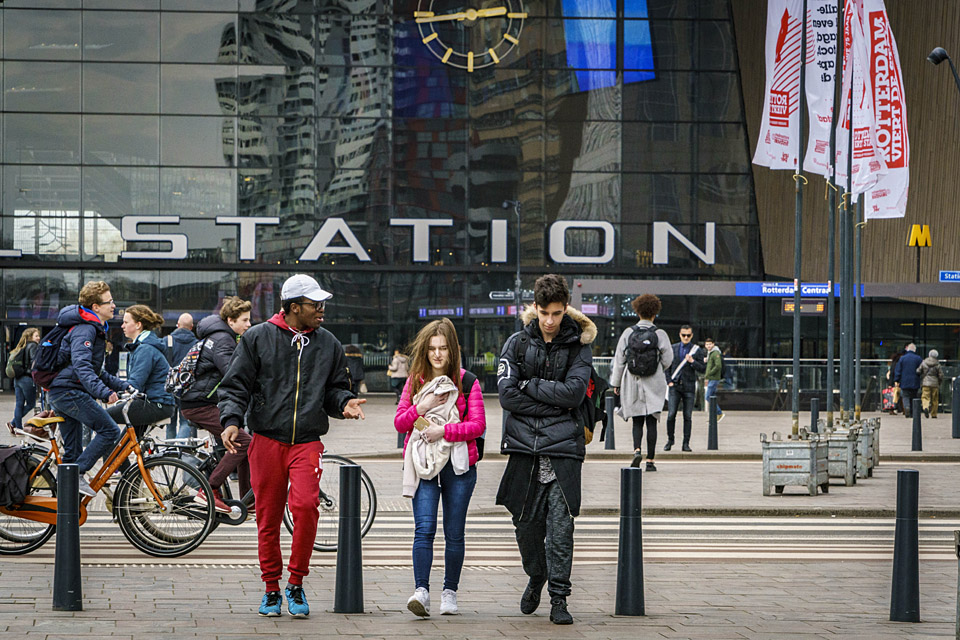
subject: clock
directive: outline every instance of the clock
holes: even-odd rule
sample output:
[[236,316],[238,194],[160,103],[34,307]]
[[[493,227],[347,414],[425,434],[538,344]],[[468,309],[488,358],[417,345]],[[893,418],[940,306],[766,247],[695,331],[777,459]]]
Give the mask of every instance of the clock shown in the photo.
[[422,43],[442,62],[471,72],[475,69],[498,64],[518,45],[526,15],[521,0],[419,0],[413,17],[419,28]]

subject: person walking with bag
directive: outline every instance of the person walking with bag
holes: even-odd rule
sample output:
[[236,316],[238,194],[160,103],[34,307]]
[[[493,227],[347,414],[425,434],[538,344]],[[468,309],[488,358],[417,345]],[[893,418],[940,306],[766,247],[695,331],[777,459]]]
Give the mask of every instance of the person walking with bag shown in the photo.
[[31,327],[24,330],[15,348],[9,353],[6,369],[6,375],[13,380],[16,401],[13,421],[6,424],[11,435],[15,435],[15,429],[22,429],[22,419],[29,411],[35,407],[36,399],[36,385],[30,373],[35,352],[40,339],[40,332],[38,328]]
[[394,425],[398,432],[407,434],[404,446],[404,497],[412,497],[415,522],[413,557],[415,590],[406,607],[417,616],[428,616],[430,611],[430,578],[439,501],[443,501],[443,529],[445,541],[445,571],[440,610],[441,615],[458,614],[457,592],[465,553],[465,523],[467,511],[477,480],[476,464],[480,457],[477,439],[483,435],[486,427],[483,399],[479,381],[476,376],[460,367],[460,349],[455,328],[449,319],[444,318],[428,323],[418,334],[411,347],[411,368],[397,408]]
[[657,440],[657,427],[667,391],[665,372],[673,362],[673,350],[666,332],[656,327],[653,322],[662,309],[661,299],[651,294],[643,294],[634,299],[631,304],[640,319],[636,324],[626,329],[619,339],[613,361],[610,382],[615,394],[621,397],[621,406],[618,412],[626,420],[632,420],[635,454],[631,466],[639,468],[642,457],[641,448],[644,425],[647,431],[647,449],[646,472],[657,471],[654,462]]
[[930,350],[927,357],[922,362],[916,371],[921,378],[921,395],[923,412],[927,418],[937,418],[939,403],[939,389],[943,379],[943,373],[938,358],[938,350]]
[[398,404],[402,395],[403,388],[409,375],[408,368],[408,357],[401,352],[400,349],[396,349],[391,362],[388,368],[388,374],[390,378],[391,387],[396,395],[396,404]]

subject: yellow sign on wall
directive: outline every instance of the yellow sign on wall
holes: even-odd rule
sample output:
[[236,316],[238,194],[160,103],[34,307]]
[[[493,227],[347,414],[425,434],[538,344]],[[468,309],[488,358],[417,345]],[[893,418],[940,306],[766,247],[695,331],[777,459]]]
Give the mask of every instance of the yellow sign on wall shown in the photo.
[[931,247],[932,243],[929,225],[912,224],[910,235],[909,234],[908,246]]

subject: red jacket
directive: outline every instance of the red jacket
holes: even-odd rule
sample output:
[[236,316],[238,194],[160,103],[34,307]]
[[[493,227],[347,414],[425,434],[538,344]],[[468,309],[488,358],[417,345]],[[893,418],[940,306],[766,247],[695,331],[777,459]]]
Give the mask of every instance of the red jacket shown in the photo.
[[[456,403],[462,422],[446,424],[444,437],[448,442],[467,441],[469,456],[469,465],[475,465],[479,457],[475,439],[484,434],[486,426],[483,399],[479,380],[475,380],[466,400],[462,394],[458,396]],[[395,427],[398,432],[407,434],[404,443],[404,451],[413,428],[413,424],[419,415],[416,408],[411,399],[410,377],[405,383],[395,418]],[[461,369],[461,377],[465,371]]]

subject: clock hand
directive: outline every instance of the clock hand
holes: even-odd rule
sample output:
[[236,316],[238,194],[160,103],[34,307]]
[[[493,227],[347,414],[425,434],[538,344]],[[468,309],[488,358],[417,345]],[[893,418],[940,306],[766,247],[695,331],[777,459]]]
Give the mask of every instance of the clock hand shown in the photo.
[[504,15],[507,13],[507,7],[502,6],[493,8],[483,9],[476,10],[477,17],[494,17]]
[[467,14],[464,12],[458,12],[458,13],[438,15],[439,16],[416,18],[415,23],[430,23],[443,21],[462,20],[466,18]]
[[478,18],[491,17],[506,15],[508,11],[505,6],[483,9],[469,9],[465,12],[461,12],[436,16],[417,18],[415,23],[430,23],[443,21],[464,20],[474,20]]

